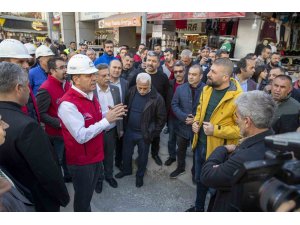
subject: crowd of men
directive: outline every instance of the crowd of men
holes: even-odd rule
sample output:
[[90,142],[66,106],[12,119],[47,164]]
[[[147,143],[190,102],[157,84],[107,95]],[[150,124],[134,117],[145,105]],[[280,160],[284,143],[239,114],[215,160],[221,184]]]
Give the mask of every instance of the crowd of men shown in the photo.
[[[70,199],[65,183],[72,182],[75,191],[74,200],[74,211],[91,211],[90,203],[94,192],[101,194],[104,180],[113,188],[119,187],[117,180],[133,174],[132,159],[135,146],[138,148],[136,187],[141,188],[144,184],[144,177],[147,166],[149,151],[157,166],[177,164],[176,169],[169,175],[173,180],[186,172],[186,153],[190,144],[193,150],[192,180],[196,186],[195,204],[187,212],[220,211],[235,211],[240,203],[239,195],[232,183],[233,174],[247,161],[263,159],[265,152],[270,149],[264,145],[264,137],[276,133],[296,131],[299,126],[300,98],[300,79],[293,83],[292,79],[280,65],[280,54],[276,52],[271,53],[269,46],[263,48],[260,55],[249,53],[235,64],[229,59],[229,52],[223,49],[213,50],[207,46],[200,49],[198,58],[194,61],[190,49],[184,49],[180,54],[180,59],[176,61],[173,49],[167,48],[163,52],[159,44],[154,46],[154,51],[150,50],[143,44],[138,45],[136,54],[130,53],[127,45],[119,47],[118,55],[114,56],[114,43],[108,39],[104,44],[104,53],[97,58],[95,51],[83,43],[77,51],[75,42],[71,42],[68,48],[59,50],[48,38],[38,49],[31,44],[24,44],[14,39],[5,39],[0,44],[0,176],[0,211],[59,211],[61,206],[66,206]],[[160,134],[165,126],[164,133],[168,134],[168,159],[163,163],[159,155],[160,145]],[[206,194],[210,192],[210,205],[205,209]],[[114,173],[114,165],[118,168],[119,172]]]

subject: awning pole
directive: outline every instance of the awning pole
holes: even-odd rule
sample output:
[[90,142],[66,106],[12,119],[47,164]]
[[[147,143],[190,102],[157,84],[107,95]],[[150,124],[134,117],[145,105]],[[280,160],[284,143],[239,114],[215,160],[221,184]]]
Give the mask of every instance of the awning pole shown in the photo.
[[146,44],[146,40],[147,28],[147,14],[145,11],[142,16],[142,21],[141,36],[141,43],[142,43]]

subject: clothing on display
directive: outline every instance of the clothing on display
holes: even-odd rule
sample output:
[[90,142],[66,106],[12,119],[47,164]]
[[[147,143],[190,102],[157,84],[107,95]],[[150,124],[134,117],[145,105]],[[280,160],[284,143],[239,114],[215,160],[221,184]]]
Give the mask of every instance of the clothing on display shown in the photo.
[[266,21],[264,21],[262,31],[261,29],[260,40],[262,41],[264,39],[270,39],[275,43],[277,43],[276,30],[276,23],[268,20]]

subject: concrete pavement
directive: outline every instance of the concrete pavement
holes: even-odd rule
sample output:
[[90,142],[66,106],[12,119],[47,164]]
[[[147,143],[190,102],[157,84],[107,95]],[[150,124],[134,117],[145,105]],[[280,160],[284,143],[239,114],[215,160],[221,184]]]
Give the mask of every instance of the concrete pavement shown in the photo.
[[[118,188],[112,188],[104,181],[102,194],[94,193],[93,198],[91,203],[92,211],[99,212],[182,212],[194,204],[196,193],[196,187],[192,182],[191,170],[192,164],[192,153],[189,147],[186,159],[186,173],[180,176],[176,179],[170,179],[169,174],[176,169],[177,161],[168,167],[166,166],[159,166],[155,163],[150,154],[146,174],[144,178],[144,186],[140,188],[135,187],[135,175],[136,168],[134,167],[133,175],[125,177],[121,179],[117,179],[118,183]],[[160,151],[159,154],[163,162],[163,164],[168,157],[167,142],[168,138],[168,134],[161,133]],[[71,200],[69,204],[66,208],[61,208],[61,211],[66,212],[73,212],[73,200],[74,192],[72,182],[67,187],[71,197]],[[114,170],[114,174],[120,172],[116,167]],[[137,155],[136,149],[133,158],[135,159]]]

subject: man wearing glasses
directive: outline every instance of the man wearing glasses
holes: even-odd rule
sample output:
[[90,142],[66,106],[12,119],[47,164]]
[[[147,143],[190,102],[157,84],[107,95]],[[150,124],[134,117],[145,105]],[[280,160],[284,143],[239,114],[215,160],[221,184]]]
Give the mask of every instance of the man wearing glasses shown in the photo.
[[65,163],[65,156],[64,143],[62,135],[61,124],[57,114],[58,108],[58,103],[60,99],[69,89],[71,85],[66,79],[66,64],[63,59],[59,57],[55,57],[50,59],[47,64],[50,73],[47,79],[41,86],[38,91],[37,96],[37,104],[40,112],[41,120],[45,125],[45,130],[48,135],[57,155],[59,161],[59,165],[62,166],[64,173],[64,178],[65,182],[71,182],[71,177]]

